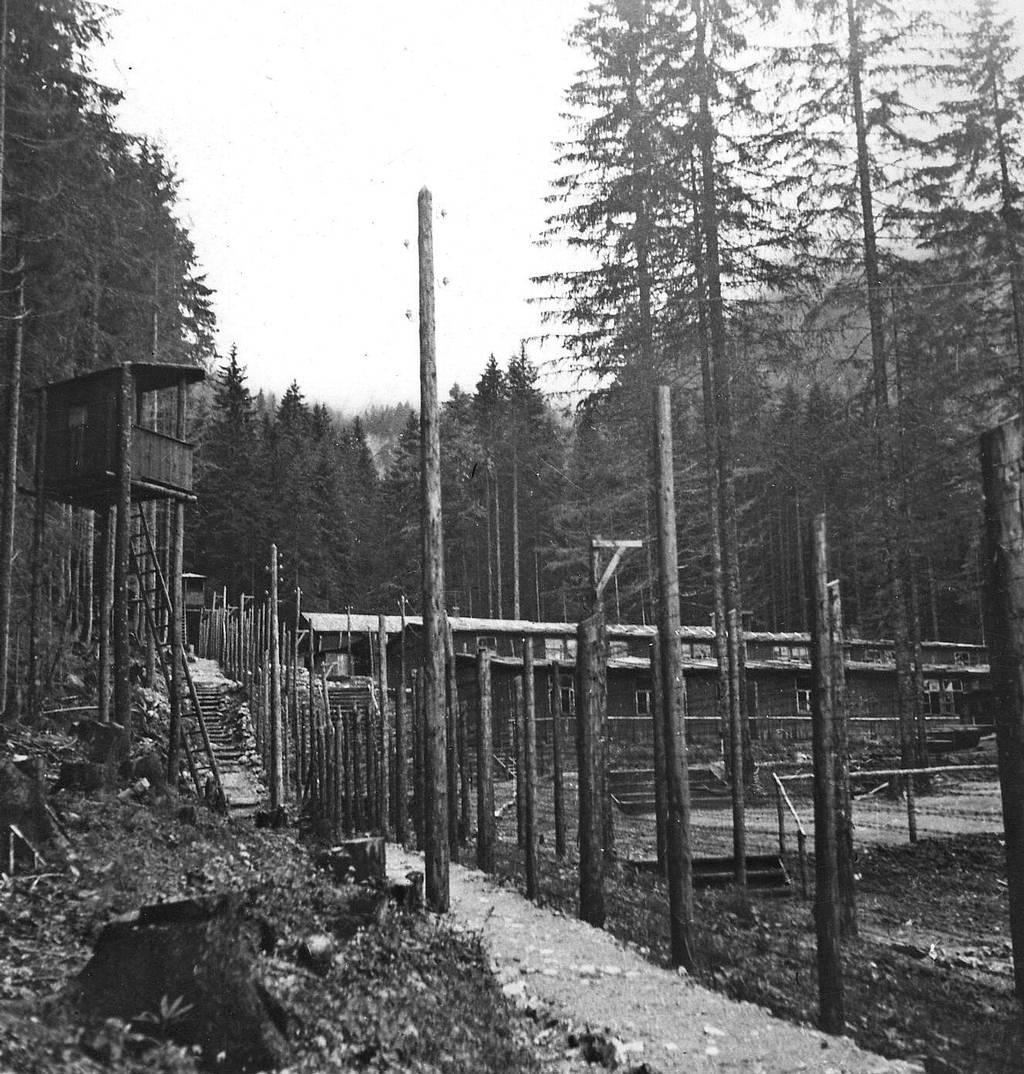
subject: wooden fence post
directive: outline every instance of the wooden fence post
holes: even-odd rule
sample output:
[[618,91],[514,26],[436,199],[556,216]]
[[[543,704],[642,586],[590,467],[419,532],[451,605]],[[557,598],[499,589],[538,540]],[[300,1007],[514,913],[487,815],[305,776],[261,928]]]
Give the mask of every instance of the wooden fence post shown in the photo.
[[844,994],[840,942],[836,830],[832,712],[833,692],[832,686],[833,664],[830,643],[830,613],[827,586],[827,544],[825,515],[817,513],[810,522],[810,590],[813,602],[812,629],[812,666],[814,678],[812,697],[812,719],[814,775],[815,846],[815,906],[820,1024],[826,1032],[841,1033],[844,1026]]
[[513,680],[513,754],[515,762],[515,787],[517,830],[517,843],[520,848],[526,847],[525,765],[525,728],[523,676],[518,674]]
[[577,628],[577,750],[579,799],[579,918],[596,927],[602,927],[605,919],[604,894],[604,858],[602,845],[603,809],[601,773],[604,763],[601,739],[601,725],[606,702],[606,643],[603,611],[599,604],[593,614],[580,622]]
[[536,821],[536,716],[534,662],[532,640],[526,637],[523,644],[524,670],[523,676],[525,709],[524,718],[524,774],[525,848],[526,896],[535,901],[539,895],[538,878],[538,835]]
[[492,761],[493,747],[490,651],[482,647],[477,653],[477,666],[479,701],[477,733],[477,842],[476,860],[478,868],[487,873],[494,872],[494,795]]
[[278,551],[276,543],[271,548],[268,645],[270,660],[270,689],[269,706],[270,726],[269,730],[270,762],[270,808],[275,811],[282,805],[284,794],[283,763],[282,704],[278,601]]
[[666,729],[662,663],[660,637],[656,634],[652,639],[650,651],[651,682],[652,686],[653,754],[655,793],[657,859],[660,872],[667,878],[667,831],[668,819],[667,776],[665,758]]
[[468,732],[468,703],[460,700],[457,727],[460,783],[460,805],[459,836],[461,843],[468,840],[472,827],[472,816]]
[[424,845],[424,782],[423,759],[424,752],[423,743],[423,689],[422,672],[415,668],[412,672],[413,699],[413,826],[417,849],[422,850]]
[[459,862],[459,803],[458,780],[459,774],[457,740],[458,708],[458,691],[453,631],[446,619],[444,631],[444,647],[446,690],[446,742],[448,842],[451,862]]
[[395,839],[398,844],[404,844],[408,836],[408,763],[409,715],[407,693],[408,677],[404,605],[403,601],[402,625],[399,640],[399,664],[396,689],[394,757],[394,819]]
[[1024,497],[1022,462],[1024,443],[1019,415],[986,433],[981,440],[982,484],[985,504],[986,634],[989,650],[1005,838],[1010,925],[1017,999],[1024,1005],[1024,521],[1020,506]]
[[845,650],[840,582],[836,580],[828,585],[829,605],[830,641],[833,671],[832,685],[835,764],[837,866],[838,873],[840,926],[842,938],[854,938],[858,932],[857,924],[853,827],[852,794],[849,773],[849,742],[845,695]]
[[655,462],[659,580],[658,631],[661,658],[664,749],[666,784],[666,855],[672,960],[690,970],[694,968],[692,933],[693,921],[692,862],[690,840],[690,803],[684,721],[686,704],[685,685],[678,634],[680,619],[670,387],[662,385],[655,390]]
[[567,849],[564,783],[564,764],[563,715],[561,691],[561,670],[558,661],[551,661],[551,685],[552,749],[555,839],[556,856],[560,861],[566,857]]
[[380,820],[383,832],[387,837],[392,831],[391,793],[392,750],[392,723],[388,692],[387,635],[386,615],[380,614],[378,618],[377,646],[378,652],[377,659],[378,691],[380,699],[381,733],[380,752]]

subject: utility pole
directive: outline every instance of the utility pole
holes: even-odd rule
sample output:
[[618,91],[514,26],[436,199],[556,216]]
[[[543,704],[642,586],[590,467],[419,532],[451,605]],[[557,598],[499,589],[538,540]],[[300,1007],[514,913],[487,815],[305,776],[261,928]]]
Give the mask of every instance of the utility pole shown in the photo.
[[690,801],[684,724],[685,706],[685,683],[679,646],[680,617],[670,387],[663,385],[655,388],[655,463],[659,574],[658,631],[660,661],[662,718],[656,722],[662,732],[666,787],[666,858],[672,956],[674,963],[690,970],[694,968],[692,935],[693,919],[692,866],[690,839]]
[[424,186],[418,196],[419,313],[421,406],[420,410],[423,564],[423,617],[425,650],[423,663],[425,763],[425,882],[427,906],[436,913],[445,913],[449,907],[449,868],[444,639],[445,617],[439,423],[436,359],[434,275],[431,192]]

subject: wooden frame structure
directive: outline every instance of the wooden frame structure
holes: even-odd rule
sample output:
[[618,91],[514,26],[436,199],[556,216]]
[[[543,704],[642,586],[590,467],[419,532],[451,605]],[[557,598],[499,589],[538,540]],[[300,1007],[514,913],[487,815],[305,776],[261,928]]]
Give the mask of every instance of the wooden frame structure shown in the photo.
[[[176,502],[174,564],[170,589],[172,667],[182,668],[181,635],[182,607],[180,573],[184,502],[192,499],[192,445],[184,439],[188,385],[205,380],[205,371],[195,366],[131,362],[98,370],[45,386],[40,393],[36,488],[38,529],[45,517],[43,503],[46,498],[102,512],[107,533],[113,535],[113,718],[127,727],[130,719],[128,577],[131,555],[131,503],[165,499]],[[154,393],[174,391],[174,405],[161,430],[146,424],[146,400]],[[169,765],[177,762],[177,726],[172,726]],[[101,663],[106,663],[105,622],[101,624]],[[172,725],[181,710],[172,687]],[[101,719],[109,716],[101,702]],[[106,667],[101,667],[102,684]]]

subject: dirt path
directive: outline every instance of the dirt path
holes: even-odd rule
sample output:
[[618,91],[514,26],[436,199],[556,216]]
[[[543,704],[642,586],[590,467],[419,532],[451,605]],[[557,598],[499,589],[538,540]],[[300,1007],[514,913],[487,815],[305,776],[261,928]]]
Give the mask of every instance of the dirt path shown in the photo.
[[[608,934],[556,912],[534,906],[513,890],[491,883],[478,870],[451,866],[451,917],[459,926],[482,933],[507,995],[537,998],[570,1023],[608,1031],[623,1042],[643,1045],[628,1054],[628,1063],[646,1062],[665,1074],[692,1074],[699,1071],[734,1071],[749,1074],[786,1074],[800,1070],[823,1074],[910,1074],[924,1069],[905,1062],[888,1060],[860,1049],[848,1038],[836,1038],[779,1020],[760,1007],[734,1001],[697,985],[690,979],[655,966]],[[422,856],[388,844],[388,873],[397,876],[423,868]]]

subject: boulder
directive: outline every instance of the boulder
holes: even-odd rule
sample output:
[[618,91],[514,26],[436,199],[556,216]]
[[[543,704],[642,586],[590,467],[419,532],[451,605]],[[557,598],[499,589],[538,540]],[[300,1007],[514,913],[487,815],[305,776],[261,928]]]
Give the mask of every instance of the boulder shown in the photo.
[[57,782],[53,788],[54,792],[64,789],[91,793],[105,787],[111,775],[110,771],[106,766],[87,761],[61,762]]
[[260,923],[245,912],[242,896],[235,893],[146,906],[133,914],[109,923],[100,934],[92,958],[68,988],[67,996],[89,1027],[102,1026],[114,1017],[133,1024],[139,1031],[152,1033],[155,1022],[164,1034],[183,1046],[199,1046],[205,1066],[237,1074],[280,1067],[287,1057],[286,1016],[258,979],[257,960],[263,936]]

